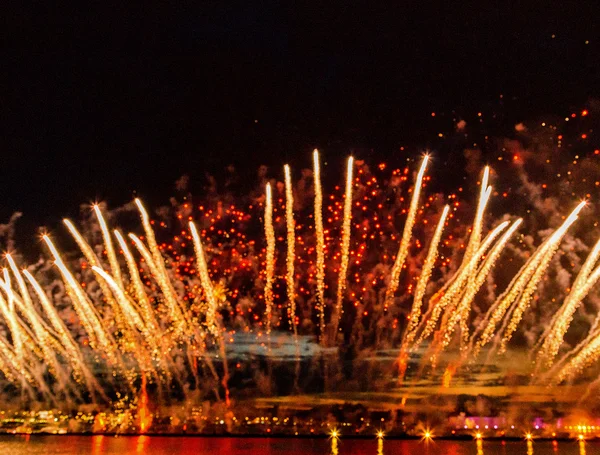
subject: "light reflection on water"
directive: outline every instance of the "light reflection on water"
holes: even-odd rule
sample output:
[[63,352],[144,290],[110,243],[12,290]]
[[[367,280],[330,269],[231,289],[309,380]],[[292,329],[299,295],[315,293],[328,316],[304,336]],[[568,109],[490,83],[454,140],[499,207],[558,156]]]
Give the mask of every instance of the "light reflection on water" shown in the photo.
[[600,442],[568,441],[456,441],[438,440],[427,442],[415,440],[396,440],[374,439],[370,440],[332,439],[237,438],[205,437],[129,436],[34,436],[0,436],[0,454],[19,455],[197,455],[416,455],[600,455]]

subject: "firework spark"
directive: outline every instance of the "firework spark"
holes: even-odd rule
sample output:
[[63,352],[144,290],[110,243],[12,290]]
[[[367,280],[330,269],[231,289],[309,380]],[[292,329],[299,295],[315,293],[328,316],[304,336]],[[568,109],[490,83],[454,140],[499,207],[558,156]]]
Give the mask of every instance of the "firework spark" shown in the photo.
[[438,247],[446,220],[450,207],[446,205],[439,220],[420,275],[419,276],[412,308],[408,325],[404,337],[404,343],[408,347],[410,347],[416,335],[416,331],[421,315],[421,308],[427,285],[431,276],[435,262],[438,256]]
[[496,301],[488,311],[488,313],[472,337],[472,342],[477,334],[481,332],[479,339],[475,344],[474,357],[478,355],[480,351],[495,335],[497,325],[502,321],[510,307],[514,305],[515,307],[501,342],[501,350],[504,350],[523,314],[528,305],[540,279],[557,249],[560,242],[567,230],[577,218],[578,213],[585,206],[585,202],[581,202],[574,210],[560,227],[537,249],[515,277],[504,292]]
[[266,189],[266,197],[264,219],[264,227],[267,244],[266,251],[265,284],[264,291],[266,307],[266,333],[269,338],[272,327],[273,308],[274,302],[273,289],[275,265],[275,236],[273,224],[273,207],[271,185],[267,182]]
[[[466,265],[460,267],[456,277],[451,285],[443,295],[439,301],[435,302],[433,309],[424,329],[414,347],[418,347],[422,342],[432,334],[443,312],[448,315],[453,314],[465,289],[469,282],[472,272],[477,266],[497,236],[508,226],[509,222],[507,221],[502,223],[487,235],[476,253],[474,254]],[[447,322],[443,322],[440,331],[443,335],[446,331]]]
[[593,269],[600,256],[600,239],[594,247],[586,259],[563,304],[554,318],[542,339],[543,343],[537,355],[536,363],[539,367],[544,366],[548,369],[552,364],[562,343],[565,335],[573,319],[573,315],[591,288],[596,284],[598,275],[599,268]]
[[419,200],[422,184],[423,177],[429,160],[429,156],[425,155],[418,173],[408,214],[404,228],[402,237],[396,259],[393,265],[389,282],[384,301],[384,311],[390,306],[394,298],[394,295],[399,285],[399,280],[401,272],[407,257],[412,235],[413,228],[415,223],[417,211],[419,206]]
[[93,208],[99,223],[101,230],[104,243],[112,274],[116,283],[121,287],[123,286],[120,267],[114,248],[111,236],[99,205],[95,204]]
[[347,169],[343,217],[342,235],[341,244],[341,259],[338,276],[336,304],[332,318],[332,322],[333,326],[332,335],[334,342],[337,336],[339,321],[343,312],[343,300],[345,292],[349,260],[350,237],[351,231],[352,209],[353,166],[354,160],[350,157],[347,164]]
[[315,149],[313,153],[314,173],[314,189],[315,193],[314,200],[314,216],[316,243],[316,272],[317,294],[319,313],[319,320],[321,340],[324,341],[325,325],[325,301],[324,297],[325,277],[325,246],[322,207],[323,201],[320,171],[319,152]]
[[[346,295],[356,296],[357,314],[352,331],[344,340],[364,337],[362,324],[371,324],[378,338],[383,332],[383,323],[407,310],[399,307],[378,320],[382,306],[391,307],[401,274],[407,263],[428,160],[425,156],[418,173],[392,274],[386,277],[385,265],[372,269],[362,266],[366,244],[388,234],[379,212],[369,218],[370,202],[381,191],[375,175],[361,166],[354,177],[353,158],[348,159],[344,203],[335,192],[327,209],[326,227],[336,231],[341,217],[339,258],[325,264],[326,250],[319,154],[314,151],[314,231],[304,238],[306,224],[300,222],[301,210],[294,211],[294,196],[298,207],[304,207],[303,187],[299,181],[296,195],[293,191],[290,166],[284,166],[285,201],[273,197],[273,186],[267,184],[263,220],[267,251],[252,255],[254,240],[246,240],[238,225],[219,228],[228,214],[241,222],[246,213],[231,206],[206,211],[201,234],[193,220],[195,205],[184,218],[190,227],[177,233],[177,243],[157,245],[158,227],[171,223],[151,220],[140,201],[136,199],[144,234],[123,236],[119,230],[109,231],[108,214],[93,206],[102,235],[101,245],[91,245],[70,220],[63,220],[81,253],[67,263],[67,254],[60,253],[48,236],[43,237],[61,277],[38,278],[49,268],[41,263],[22,271],[9,253],[0,280],[0,313],[5,320],[5,332],[0,334],[0,373],[32,397],[37,393],[52,403],[54,391],[81,403],[91,396],[109,402],[107,395],[124,392],[138,401],[140,422],[147,422],[150,394],[161,398],[175,388],[201,394],[203,388],[230,403],[228,384],[230,367],[226,355],[239,320],[252,333],[256,326],[266,329],[271,353],[271,335],[278,325],[272,319],[279,314],[279,272],[283,278],[284,266],[276,262],[278,244],[286,241],[285,280],[290,328],[298,345],[298,334],[326,336],[333,350],[341,347],[338,328],[350,326],[341,322]],[[498,262],[523,220],[504,221],[484,236],[485,212],[491,196],[488,167],[483,171],[477,209],[461,263],[427,303],[426,292],[436,265],[443,233],[452,245],[452,234],[443,232],[452,213],[446,205],[435,227],[416,285],[412,305],[399,354],[401,379],[409,356],[427,338],[434,334],[430,359],[451,346],[459,332],[462,360],[444,366],[443,385],[449,388],[469,352],[477,355],[483,346],[494,338],[501,353],[520,323],[563,238],[582,210],[583,203],[538,247],[471,336],[474,303],[485,282],[490,282]],[[590,253],[540,344],[536,365],[551,369],[543,378],[554,384],[574,379],[600,357],[600,322],[593,326],[587,338],[551,368],[578,307],[600,278],[600,240]],[[329,326],[325,332],[325,266],[338,267],[336,299]],[[231,277],[240,271],[264,268],[263,286],[240,287]],[[338,375],[337,365],[323,354],[324,387]],[[285,207],[286,236],[276,237],[273,215]],[[224,257],[221,239],[236,246],[235,260]],[[264,291],[265,315],[256,314],[253,302]],[[217,267],[227,268],[221,282],[212,282]],[[314,301],[318,314],[317,325],[311,324],[310,306]],[[239,305],[239,295],[230,302],[225,296],[241,293],[248,306]],[[445,273],[448,257],[443,249],[441,273]],[[354,182],[360,190],[369,187],[368,191],[353,197]],[[434,194],[425,203],[425,208],[437,203]],[[430,231],[425,218],[419,233]],[[298,361],[294,388],[298,389],[299,365]],[[391,227],[395,213],[390,212],[387,225]],[[362,207],[352,214],[354,203]],[[367,175],[371,185],[362,186]],[[394,330],[403,324],[395,319]],[[353,274],[349,273],[350,257],[353,265]],[[423,245],[418,237],[415,250]],[[272,371],[269,357],[269,381]],[[312,248],[316,245],[316,262]]]
[[292,329],[295,335],[297,335],[296,319],[295,284],[294,272],[295,250],[295,227],[293,207],[294,201],[293,196],[290,166],[284,165],[285,179],[285,188],[286,200],[285,204],[286,210],[287,248],[286,263],[286,280],[287,292],[289,303],[289,308],[288,312],[290,328]]
[[[446,330],[443,336],[442,347],[447,347],[450,343],[455,326],[461,322],[467,322],[473,300],[482,285],[495,265],[499,257],[506,245],[522,222],[522,219],[518,219],[512,225],[502,236],[490,251],[484,262],[474,275],[473,279],[468,281],[463,295],[455,310],[450,317]],[[468,343],[469,333],[463,329],[461,335],[463,351]]]
[[499,352],[502,353],[506,351],[507,344],[516,330],[525,310],[529,305],[539,282],[542,278],[552,258],[558,249],[560,242],[566,233],[568,229],[577,219],[579,213],[587,203],[583,201],[572,212],[561,226],[551,237],[549,242],[546,246],[542,258],[535,271],[531,280],[525,288],[516,305],[502,339]]

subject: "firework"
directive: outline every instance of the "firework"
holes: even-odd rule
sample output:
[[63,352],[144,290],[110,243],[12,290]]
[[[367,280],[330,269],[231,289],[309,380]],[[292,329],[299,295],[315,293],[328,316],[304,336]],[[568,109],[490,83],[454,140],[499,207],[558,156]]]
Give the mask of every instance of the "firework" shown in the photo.
[[104,280],[105,280],[112,291],[124,314],[126,319],[129,323],[132,329],[138,329],[141,333],[146,333],[146,327],[142,319],[126,294],[113,277],[97,266],[93,266],[92,270],[100,276]]
[[586,259],[577,277],[572,286],[571,291],[565,299],[563,304],[553,319],[545,334],[541,339],[543,343],[537,355],[536,364],[540,366],[550,367],[557,354],[564,337],[573,319],[573,315],[591,288],[596,284],[599,274],[600,268],[593,269],[600,255],[600,241],[598,241]]
[[106,354],[114,361],[115,355],[115,350],[112,342],[106,330],[93,307],[93,305],[79,283],[75,279],[64,263],[58,251],[48,236],[44,234],[43,238],[51,252],[55,260],[55,264],[60,271],[71,297],[76,311],[82,324],[90,338],[90,345],[94,348],[98,347],[105,350]]
[[285,204],[286,210],[287,248],[286,263],[286,280],[287,292],[289,303],[289,311],[288,311],[290,327],[296,336],[297,330],[295,320],[296,319],[295,286],[294,271],[295,249],[295,227],[293,207],[294,203],[291,178],[290,167],[287,165],[284,166],[285,178],[285,188],[286,200]]
[[[94,252],[92,248],[69,219],[64,219],[63,221],[80,249],[91,266],[101,266],[97,256]],[[110,305],[114,315],[114,323],[121,328],[123,325],[123,317],[117,303],[113,298],[110,289],[105,280],[99,280],[99,285],[108,304]],[[102,217],[101,213],[98,211],[100,219]],[[104,222],[104,228],[106,228],[106,224]]]
[[266,196],[264,220],[264,227],[267,244],[266,251],[265,283],[264,292],[266,307],[266,334],[270,337],[272,326],[272,316],[274,300],[273,291],[275,264],[275,236],[272,217],[273,209],[271,185],[267,183],[266,188]]
[[[47,364],[51,372],[58,377],[61,372],[61,368],[57,359],[56,352],[63,353],[62,347],[47,329],[47,326],[34,309],[33,303],[24,280],[15,263],[10,254],[6,254],[6,258],[18,284],[20,295],[13,291],[10,276],[7,269],[3,269],[4,275],[4,281],[0,283],[8,297],[10,310],[15,312],[15,302],[18,302],[21,311],[29,322],[33,331],[33,336],[29,337],[17,330],[16,333],[22,343],[23,339],[28,339],[35,343],[41,352],[41,356]],[[16,312],[12,316],[16,319]]]
[[54,307],[50,302],[47,296],[38,282],[29,271],[23,269],[23,273],[33,288],[43,309],[51,324],[53,329],[57,334],[73,370],[76,379],[84,378],[88,384],[88,389],[92,390],[96,388],[89,385],[94,381],[89,378],[93,377],[82,359],[80,351],[75,341]]
[[[2,297],[0,301],[3,313],[8,323],[9,329],[11,333],[17,359],[22,360],[24,356],[23,349],[23,337],[20,325],[18,324],[13,295],[11,291],[7,292],[8,302],[7,304]],[[2,282],[3,286],[2,286],[6,291],[6,286],[3,285],[7,281],[5,276],[5,281]]]
[[153,229],[151,225],[149,217],[140,199],[136,199],[135,202],[140,213],[144,230],[148,244],[148,251],[144,246],[143,242],[132,234],[130,234],[130,238],[134,241],[136,247],[145,260],[152,272],[160,287],[167,305],[177,335],[183,335],[187,321],[185,317],[185,312],[179,299],[178,299],[167,272],[162,255],[158,247]]
[[[481,241],[482,224],[484,211],[491,192],[491,187],[487,185],[489,173],[489,169],[487,166],[484,171],[481,186],[479,201],[475,218],[470,238],[461,264],[456,272],[430,300],[430,315],[422,332],[415,346],[416,348],[424,340],[432,334],[444,310],[447,314],[451,314],[458,303],[453,301],[459,296],[468,280],[471,279],[481,255],[485,253],[486,249],[483,249],[479,255],[472,250],[476,247],[479,249]],[[491,242],[493,239],[488,235],[487,239]]]
[[489,177],[489,167],[485,166],[481,183],[477,209],[473,224],[470,231],[471,233],[462,261],[457,271],[446,282],[438,292],[432,297],[431,302],[436,302],[445,294],[447,289],[453,284],[455,279],[461,274],[465,266],[470,263],[470,260],[481,243],[482,227],[484,212],[492,190],[491,186],[487,185]]
[[482,332],[475,346],[474,352],[475,358],[481,349],[494,337],[497,325],[502,321],[512,304],[515,307],[501,342],[501,350],[504,350],[523,314],[528,305],[540,279],[557,249],[560,241],[570,226],[575,221],[580,210],[586,205],[583,201],[574,210],[561,226],[537,249],[515,277],[504,292],[491,307],[486,316],[473,336],[473,340],[478,333]]
[[597,335],[581,348],[579,352],[577,353],[564,364],[557,374],[552,377],[552,383],[559,384],[568,379],[573,379],[577,374],[581,374],[584,369],[600,359],[600,335]]
[[567,218],[561,226],[551,237],[549,242],[545,247],[545,251],[539,264],[530,281],[523,291],[513,312],[510,320],[503,336],[500,346],[500,353],[505,352],[507,344],[516,330],[525,310],[529,305],[539,282],[544,275],[547,268],[552,258],[558,249],[560,242],[568,229],[577,219],[580,211],[586,204],[585,200],[579,204]]
[[218,306],[218,302],[216,298],[213,285],[209,275],[203,247],[198,232],[194,223],[190,220],[189,227],[192,235],[200,279],[208,305],[208,309],[206,317],[208,329],[217,339],[222,360],[224,372],[222,382],[225,389],[227,406],[229,403],[229,392],[228,385],[229,373],[226,352],[225,341],[223,337],[221,325],[217,316]]
[[[150,397],[169,402],[171,390],[180,390],[191,401],[212,393],[229,406],[229,371],[244,374],[243,362],[228,363],[227,352],[235,348],[234,333],[240,326],[247,334],[267,332],[270,355],[277,352],[271,346],[273,332],[280,326],[273,318],[286,310],[297,350],[296,375],[293,391],[301,390],[300,336],[318,336],[330,346],[321,346],[311,367],[319,366],[325,391],[340,379],[343,354],[354,355],[353,349],[380,347],[396,342],[406,308],[394,304],[402,270],[422,270],[414,279],[414,295],[399,353],[401,380],[410,357],[424,340],[432,338],[428,353],[421,361],[421,375],[441,351],[460,347],[462,357],[444,366],[439,377],[446,388],[464,373],[460,368],[469,354],[476,354],[493,338],[502,352],[521,322],[566,233],[584,207],[581,203],[532,255],[476,327],[471,327],[484,282],[493,296],[492,278],[523,220],[504,221],[486,233],[486,209],[491,198],[490,169],[485,168],[467,244],[463,245],[457,200],[444,207],[434,227],[425,216],[422,227],[414,228],[429,158],[420,163],[402,235],[391,273],[386,268],[388,244],[397,238],[392,224],[400,208],[384,206],[378,174],[361,165],[355,171],[352,157],[348,160],[345,187],[327,196],[328,205],[324,208],[318,155],[314,152],[314,200],[308,200],[301,180],[294,194],[290,166],[284,166],[285,199],[274,197],[272,184],[266,185],[264,213],[252,199],[249,211],[219,201],[215,209],[185,202],[176,217],[151,220],[139,199],[135,202],[141,218],[141,232],[125,234],[108,228],[109,213],[94,205],[95,218],[103,235],[99,245],[87,243],[92,236],[63,220],[80,251],[78,255],[61,253],[47,235],[43,237],[60,276],[55,280],[53,269],[42,261],[22,271],[10,253],[0,279],[0,312],[6,323],[0,337],[0,373],[26,394],[43,396],[50,404],[53,391],[80,403],[97,399],[107,404],[117,393],[139,407],[138,422],[148,422]],[[536,349],[537,367],[551,370],[535,379],[557,384],[575,378],[600,357],[600,318],[586,339],[551,368],[576,311],[600,277],[600,240],[586,259],[567,296]],[[330,325],[325,329],[325,265],[337,271],[337,287]],[[266,376],[256,375],[262,386],[270,387],[281,367],[276,357],[268,357]],[[336,240],[325,238],[325,233],[339,231],[339,254],[325,263],[327,251]],[[258,253],[254,241],[245,234],[263,228],[267,247]],[[464,255],[448,275],[449,248],[464,249]],[[428,249],[411,262],[409,252],[423,248],[422,233],[431,232]],[[351,297],[357,309],[354,321],[344,315],[344,299]],[[285,209],[286,233],[276,237],[275,228],[283,217],[273,218]],[[302,217],[314,202],[314,232]],[[180,226],[172,243],[156,243],[174,227]],[[439,205],[439,195],[430,195],[423,203],[423,209]],[[409,168],[392,171],[398,182],[408,180]],[[436,293],[427,300],[427,291],[435,274]],[[264,316],[256,310],[262,297],[266,300]],[[279,295],[285,273],[286,298]],[[338,328],[353,328],[340,338]],[[406,294],[407,302],[413,291],[412,280]],[[314,302],[318,313],[313,318],[310,309]],[[199,209],[203,218],[192,221]],[[439,274],[434,270],[441,255]],[[458,223],[448,228],[451,217]],[[382,248],[367,251],[371,244]],[[275,259],[285,257],[285,266]]]
[[408,254],[412,233],[416,218],[416,214],[419,206],[419,198],[421,190],[422,182],[429,158],[429,156],[425,155],[418,173],[409,210],[404,229],[397,256],[392,269],[388,287],[386,291],[384,303],[384,309],[387,309],[392,302],[399,283],[399,278],[406,259]]
[[121,233],[115,229],[114,234],[126,260],[130,282],[134,289],[134,294],[144,320],[145,325],[149,328],[150,333],[157,333],[158,325],[154,314],[154,310],[150,302],[139,273],[138,267],[132,254]]
[[217,300],[215,296],[212,282],[210,278],[202,244],[198,232],[194,223],[190,221],[189,225],[190,231],[192,235],[196,257],[197,267],[205,297],[207,302],[206,323],[211,333],[215,335],[219,333],[217,316],[218,304]]
[[339,320],[343,311],[342,307],[346,283],[349,259],[350,236],[351,232],[352,206],[353,167],[354,159],[350,157],[347,164],[346,186],[345,192],[341,246],[341,259],[338,276],[336,304],[332,318],[333,328],[332,332],[333,340],[336,340],[339,324]]
[[325,302],[324,298],[325,276],[325,245],[323,223],[322,207],[323,199],[322,192],[320,171],[319,152],[315,149],[313,153],[314,171],[314,189],[315,193],[314,200],[314,216],[316,243],[316,272],[317,294],[319,313],[319,320],[321,339],[324,340],[325,322]]
[[427,285],[431,276],[438,254],[438,247],[446,220],[450,207],[446,205],[439,220],[420,275],[418,280],[408,325],[404,337],[404,343],[408,348],[412,343],[416,335],[416,331],[421,315],[421,308]]
[[123,286],[120,267],[113,245],[112,239],[105,220],[100,209],[99,205],[95,204],[93,208],[98,220],[101,230],[104,243],[112,274],[116,283],[121,287]]
[[479,202],[477,207],[475,219],[473,225],[472,232],[465,252],[463,264],[467,263],[479,248],[481,240],[483,218],[487,204],[491,195],[492,187],[488,185],[489,176],[490,170],[489,166],[485,166],[480,187],[480,191]]
[[409,322],[405,331],[398,359],[399,367],[399,381],[403,379],[407,367],[408,353],[412,348],[413,343],[417,333],[417,329],[422,312],[421,308],[426,289],[434,267],[438,254],[438,247],[446,220],[450,207],[446,205],[439,220],[433,237],[420,275],[418,280],[412,307],[409,318]]
[[[522,222],[522,219],[517,219],[498,241],[490,251],[484,262],[474,275],[474,279],[469,281],[466,287],[464,294],[456,307],[456,310],[451,315],[444,334],[442,344],[444,348],[448,346],[451,340],[454,328],[458,323],[467,322],[472,302],[475,296],[493,268],[506,245]],[[463,329],[461,334],[463,350],[466,346],[469,336],[468,331],[464,330],[464,326],[460,326]]]
[[[462,264],[451,285],[443,295],[440,300],[436,302],[434,307],[424,329],[414,347],[418,347],[422,342],[432,334],[443,311],[449,316],[454,313],[459,302],[461,296],[469,282],[473,270],[478,264],[497,236],[509,225],[508,221],[502,223],[487,235],[478,250],[471,258],[467,264]],[[446,324],[444,322],[440,333],[446,333]]]

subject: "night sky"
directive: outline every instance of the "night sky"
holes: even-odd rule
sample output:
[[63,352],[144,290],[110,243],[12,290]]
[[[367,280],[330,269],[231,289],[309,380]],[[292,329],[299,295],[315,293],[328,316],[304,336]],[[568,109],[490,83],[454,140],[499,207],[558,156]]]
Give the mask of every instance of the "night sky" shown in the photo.
[[[334,162],[352,151],[358,158],[374,156],[400,162],[420,147],[429,147],[444,118],[494,109],[504,113],[496,135],[520,121],[562,112],[600,95],[600,36],[597,24],[600,8],[595,0],[575,2],[516,2],[531,6],[506,7],[504,2],[445,2],[444,6],[388,8],[382,6],[356,7],[325,2],[195,2],[193,7],[108,6],[101,1],[78,10],[52,10],[47,4],[15,5],[3,13],[0,100],[0,223],[16,210],[24,211],[24,225],[55,224],[65,215],[74,215],[82,203],[105,199],[113,207],[139,194],[153,206],[167,202],[176,178],[185,173],[200,180],[207,171],[216,175],[231,162],[253,177],[259,164],[307,166],[314,146]],[[400,145],[414,148],[401,154]]]

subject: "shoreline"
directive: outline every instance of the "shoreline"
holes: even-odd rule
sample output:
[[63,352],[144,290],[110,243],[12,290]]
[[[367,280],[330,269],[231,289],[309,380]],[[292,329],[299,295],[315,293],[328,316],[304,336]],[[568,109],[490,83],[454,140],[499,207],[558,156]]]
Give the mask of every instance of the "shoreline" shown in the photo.
[[[317,440],[330,439],[333,437],[327,434],[305,435],[263,434],[213,434],[191,433],[93,433],[89,432],[71,433],[60,433],[36,432],[34,433],[0,433],[0,437],[5,436],[55,436],[59,437],[80,436],[90,437],[99,436],[124,437],[138,437],[142,436],[155,437],[178,438],[221,438],[244,439],[312,439]],[[476,441],[480,440],[484,441],[503,442],[525,442],[529,441],[536,442],[552,442],[550,441],[565,442],[580,441],[579,437],[570,437],[562,436],[552,437],[542,436],[529,438],[512,436],[498,437],[494,436],[477,438],[469,435],[461,435],[459,436],[438,436],[434,438],[430,438],[431,441],[439,440],[446,441]],[[348,435],[339,435],[338,440],[404,440],[409,441],[424,440],[423,437],[407,435],[390,435],[383,438],[378,438],[377,435]],[[587,442],[596,441],[600,441],[600,437],[590,437],[582,440]]]

